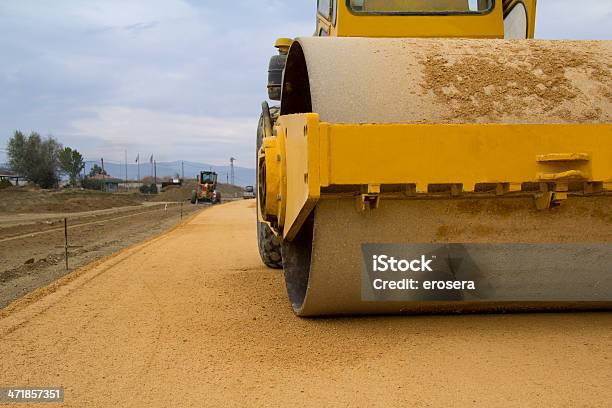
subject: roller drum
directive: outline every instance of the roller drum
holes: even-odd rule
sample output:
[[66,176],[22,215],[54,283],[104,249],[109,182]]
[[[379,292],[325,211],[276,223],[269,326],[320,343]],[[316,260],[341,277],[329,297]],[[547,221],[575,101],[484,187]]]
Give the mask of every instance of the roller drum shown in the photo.
[[[608,197],[572,198],[556,211],[543,213],[533,208],[532,198],[482,198],[403,200],[381,200],[379,209],[364,212],[356,211],[355,198],[322,199],[294,242],[286,242],[284,248],[285,271],[290,300],[296,313],[303,316],[382,314],[459,313],[513,311],[604,310],[612,307],[612,200]],[[390,244],[418,247],[433,243],[458,247],[453,255],[466,264],[458,270],[455,279],[475,281],[479,289],[474,293],[467,291],[458,294],[458,298],[451,301],[364,301],[362,290],[364,262],[363,244]]]
[[321,121],[335,123],[511,123],[612,123],[612,41],[474,40],[430,39],[326,38],[298,38],[289,53],[284,79],[281,114],[314,112],[320,115]]
[[[379,209],[359,212],[355,197],[326,195],[324,190],[322,197],[296,239],[283,244],[284,269],[289,297],[295,312],[302,316],[406,313],[438,313],[555,310],[598,310],[612,308],[612,208],[610,196],[570,198],[562,207],[553,211],[537,211],[530,197],[422,199],[418,198],[398,200],[381,198]],[[527,41],[339,38],[299,38],[291,48],[283,81],[281,115],[316,112],[322,122],[356,124],[426,123],[431,124],[591,124],[612,122],[612,41]],[[475,279],[490,291],[481,298],[462,291],[452,301],[363,301],[364,244],[378,244],[439,245],[443,255],[469,261],[473,267],[460,269],[465,277]]]

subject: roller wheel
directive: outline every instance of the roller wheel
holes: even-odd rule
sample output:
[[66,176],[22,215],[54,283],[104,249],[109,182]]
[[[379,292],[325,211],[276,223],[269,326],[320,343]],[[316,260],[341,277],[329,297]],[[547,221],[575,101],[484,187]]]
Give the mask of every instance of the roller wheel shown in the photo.
[[[282,269],[281,241],[279,237],[275,236],[268,224],[257,221],[257,231],[258,245],[260,256],[264,264],[273,269]],[[260,118],[257,134],[256,153],[261,146],[263,138],[263,114]],[[271,107],[270,112],[272,120],[274,121],[278,118],[280,110],[278,107]],[[257,206],[259,206],[259,200],[257,199]],[[259,180],[257,182],[259,186]]]
[[258,222],[258,229],[257,227],[259,253],[264,264],[273,269],[282,269],[281,241],[279,237],[275,236],[268,225],[264,223]]
[[191,204],[197,204],[197,195],[196,191],[192,191],[191,200]]

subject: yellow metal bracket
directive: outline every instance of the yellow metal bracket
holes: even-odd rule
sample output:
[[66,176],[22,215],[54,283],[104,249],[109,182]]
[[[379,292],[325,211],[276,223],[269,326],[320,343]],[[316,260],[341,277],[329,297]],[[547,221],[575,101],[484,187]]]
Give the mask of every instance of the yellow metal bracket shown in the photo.
[[320,154],[319,117],[315,114],[283,115],[277,122],[279,138],[283,139],[286,158],[284,165],[285,177],[283,184],[287,194],[283,196],[282,204],[285,209],[284,218],[282,222],[284,238],[289,240],[293,239],[315,206],[320,196]]
[[366,209],[373,210],[378,208],[380,202],[380,198],[381,186],[378,184],[371,184],[366,186],[366,191],[360,195],[360,202],[361,210],[365,211]]
[[568,180],[572,179],[577,180],[584,180],[588,179],[588,175],[580,170],[568,170],[563,172],[555,173],[538,173],[538,179],[544,181],[549,181]]
[[590,161],[590,155],[586,153],[552,153],[548,154],[537,155],[537,161],[541,163],[554,162],[571,162]]
[[552,188],[546,183],[540,183],[540,191],[534,195],[535,201],[536,209],[540,210],[544,210],[559,206],[568,198],[569,184],[567,183],[555,183]]
[[[534,194],[537,208],[545,209],[559,204],[568,197],[570,186],[581,186],[583,195],[612,190],[612,124],[591,124],[577,125],[555,124],[339,124],[320,122],[318,114],[309,113],[281,116],[276,124],[277,154],[281,155],[278,189],[280,202],[277,209],[279,230],[286,239],[293,239],[321,197],[356,187],[356,196],[361,210],[378,208],[385,186],[407,198],[417,195],[438,194],[439,186],[449,186],[450,196],[480,192],[483,186],[493,186],[492,193],[500,195],[516,192]],[[540,184],[540,190],[536,192],[522,187]]]
[[260,182],[264,184],[258,193],[258,200],[260,200],[260,209],[263,220],[274,225],[278,223],[278,220],[282,218],[282,208],[281,204],[282,194],[281,190],[282,172],[282,156],[279,140],[275,137],[265,137],[258,153],[258,167]]
[[541,193],[536,194],[536,209],[543,210],[560,205],[568,198],[569,182],[581,181],[586,182],[590,179],[590,169],[589,164],[591,160],[591,156],[587,153],[549,153],[536,156],[536,160],[540,168],[548,169],[548,172],[542,172],[538,173],[537,177],[539,181],[550,183],[554,183],[552,189],[549,184],[541,183]]

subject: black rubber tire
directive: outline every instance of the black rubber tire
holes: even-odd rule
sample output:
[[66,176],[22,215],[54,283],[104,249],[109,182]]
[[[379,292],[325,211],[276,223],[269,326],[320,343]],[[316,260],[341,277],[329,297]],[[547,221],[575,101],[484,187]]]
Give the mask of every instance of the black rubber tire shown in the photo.
[[[282,269],[281,239],[274,234],[267,223],[257,221],[257,233],[258,245],[260,256],[264,264],[269,267],[275,269]],[[256,153],[261,146],[263,139],[263,114],[260,118],[257,132]],[[280,107],[271,107],[270,110],[271,117],[273,122],[278,118],[280,111]],[[256,199],[257,206],[259,206],[259,199]],[[257,180],[257,188],[259,185],[259,180]]]
[[281,248],[281,241],[279,237],[275,236],[270,228],[267,224],[258,222],[257,228],[259,253],[262,260],[265,265],[273,269],[282,269],[283,267]]

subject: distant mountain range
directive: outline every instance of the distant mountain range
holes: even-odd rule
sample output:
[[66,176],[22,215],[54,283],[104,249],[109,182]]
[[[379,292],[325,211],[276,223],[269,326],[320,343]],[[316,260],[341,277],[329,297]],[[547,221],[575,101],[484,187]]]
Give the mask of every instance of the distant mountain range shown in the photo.
[[[171,177],[182,174],[182,162],[184,169],[184,177],[193,179],[201,171],[214,171],[218,173],[220,182],[225,183],[230,180],[230,166],[216,166],[203,163],[174,161],[176,162],[157,162],[157,178]],[[240,186],[255,185],[255,169],[240,167],[234,167],[235,177],[235,184]],[[110,176],[121,179],[125,179],[126,175],[126,169],[125,164],[104,161],[104,169]],[[139,174],[138,165],[131,163],[127,165],[127,175],[129,180],[136,180]],[[140,178],[153,175],[153,166],[149,162],[140,164]],[[88,174],[94,164],[101,165],[100,161],[86,161],[85,173]]]

